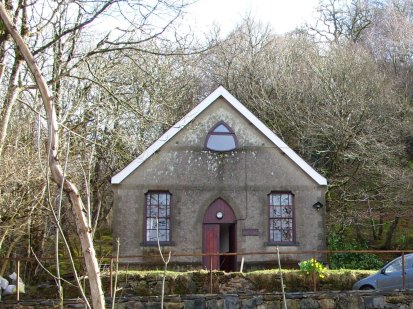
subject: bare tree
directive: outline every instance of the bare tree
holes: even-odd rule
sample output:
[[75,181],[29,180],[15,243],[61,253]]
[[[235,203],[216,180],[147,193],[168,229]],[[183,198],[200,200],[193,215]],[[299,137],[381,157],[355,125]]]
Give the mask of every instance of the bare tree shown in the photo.
[[[329,216],[334,219],[328,221],[330,228],[359,229],[361,241],[374,218],[382,215],[386,222],[399,222],[393,219],[408,210],[409,190],[403,189],[412,181],[404,168],[404,159],[400,157],[404,148],[403,134],[409,122],[406,103],[400,96],[392,74],[388,74],[361,43],[350,40],[340,40],[326,48],[304,31],[296,32],[284,37],[276,36],[248,20],[218,47],[208,53],[203,64],[212,85],[223,84],[262,119],[283,139],[329,179],[328,202]],[[396,229],[387,229],[391,235]]]
[[342,40],[349,40],[355,43],[359,41],[367,28],[369,27],[372,21],[373,9],[374,7],[372,1],[366,0],[320,0],[318,9],[319,17],[315,26],[308,26],[312,33],[316,34],[317,39],[321,39],[323,41],[339,43]]
[[48,88],[47,84],[31,53],[23,39],[15,29],[11,21],[3,4],[0,4],[0,16],[7,30],[13,38],[34,77],[36,83],[39,88],[47,115],[48,129],[48,157],[52,178],[58,186],[62,186],[64,190],[69,197],[76,220],[79,236],[82,246],[86,267],[88,273],[93,306],[95,308],[104,308],[105,304],[103,294],[98,263],[95,254],[91,233],[91,228],[88,223],[84,213],[84,206],[79,193],[75,185],[69,181],[63,174],[62,168],[58,160],[59,141],[58,134],[58,128],[55,109]]

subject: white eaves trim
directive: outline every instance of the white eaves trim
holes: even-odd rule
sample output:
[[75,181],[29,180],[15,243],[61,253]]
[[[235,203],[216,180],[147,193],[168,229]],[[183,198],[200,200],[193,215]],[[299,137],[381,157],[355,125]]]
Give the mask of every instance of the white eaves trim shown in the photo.
[[279,148],[294,162],[315,181],[320,185],[327,185],[327,180],[317,172],[298,155],[279,138],[262,122],[255,116],[241,103],[222,86],[220,86],[208,96],[178,122],[167,131],[138,157],[117,174],[111,178],[111,184],[119,184],[146,160],[158,150],[167,142],[218,98],[221,96],[226,100],[259,130]]

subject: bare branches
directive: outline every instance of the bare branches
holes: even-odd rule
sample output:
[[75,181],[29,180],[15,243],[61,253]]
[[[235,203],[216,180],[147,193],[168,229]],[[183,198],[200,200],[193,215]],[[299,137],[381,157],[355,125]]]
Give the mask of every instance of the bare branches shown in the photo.
[[[203,69],[211,85],[222,84],[253,110],[273,130],[329,179],[328,210],[334,220],[327,221],[331,229],[342,223],[347,227],[354,223],[357,218],[369,221],[369,206],[373,217],[385,212],[389,221],[399,212],[403,212],[410,207],[406,199],[412,196],[409,190],[402,189],[412,182],[401,158],[404,146],[402,135],[408,127],[407,106],[394,82],[394,75],[386,73],[383,67],[363,44],[373,28],[372,22],[361,31],[355,42],[347,37],[348,28],[343,24],[336,24],[336,43],[322,46],[309,34],[302,32],[285,37],[265,36],[265,29],[251,29],[251,23],[245,23],[241,31],[236,32],[220,45],[205,56],[203,62]],[[330,1],[331,5],[340,1]],[[353,32],[349,37],[357,34]]]
[[48,153],[49,165],[53,179],[58,186],[62,186],[68,195],[72,205],[76,219],[79,237],[82,244],[83,253],[85,257],[85,263],[88,271],[90,283],[92,299],[94,308],[104,308],[105,306],[99,272],[99,267],[96,258],[90,231],[83,210],[84,207],[76,186],[70,182],[65,178],[61,167],[57,160],[58,148],[58,130],[55,110],[44,78],[41,72],[35,62],[33,56],[20,35],[15,31],[4,7],[3,4],[0,4],[0,17],[19,49],[32,73],[41,93],[42,99],[47,116],[48,124]]
[[309,27],[317,36],[327,40],[329,42],[339,43],[341,39],[349,40],[355,43],[359,41],[367,28],[371,25],[373,16],[373,5],[367,0],[322,0],[318,9],[320,16],[315,27],[311,26]]
[[50,41],[34,51],[33,52],[34,56],[42,52],[60,40],[65,36],[69,34],[71,34],[81,29],[90,24],[97,18],[102,14],[112,5],[117,2],[119,1],[117,0],[108,0],[95,11],[90,18],[88,18],[84,21],[76,24],[75,26],[65,30],[58,34]]

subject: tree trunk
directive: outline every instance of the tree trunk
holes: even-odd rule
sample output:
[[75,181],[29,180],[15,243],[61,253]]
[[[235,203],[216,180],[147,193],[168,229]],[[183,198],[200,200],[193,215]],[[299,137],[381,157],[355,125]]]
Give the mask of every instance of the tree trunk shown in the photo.
[[9,258],[10,258],[11,255],[13,250],[15,247],[19,242],[23,235],[22,234],[20,235],[14,239],[13,240],[9,246],[6,253],[3,258],[4,261],[0,270],[0,276],[4,276],[6,270],[10,262]]
[[383,235],[383,231],[384,219],[384,215],[382,211],[380,211],[379,225],[378,238],[379,239],[381,240]]
[[[10,78],[9,83],[4,101],[0,119],[0,161],[2,160],[4,148],[5,144],[10,120],[14,105],[16,104],[18,95],[21,92],[16,83],[17,83],[18,75],[23,60],[16,57],[12,69]],[[18,53],[18,51],[16,51],[16,56]]]
[[377,239],[377,229],[375,221],[373,215],[372,209],[370,203],[369,199],[368,202],[368,208],[369,218],[371,225],[372,237],[375,242]]
[[[0,85],[2,82],[5,71],[6,63],[6,61],[7,45],[9,41],[9,36],[8,32],[3,30],[4,31],[0,31]],[[11,1],[9,0],[5,0],[7,1],[4,1],[6,9],[7,9],[11,10],[12,8]]]
[[386,234],[386,239],[382,249],[387,250],[391,249],[392,241],[392,240],[398,224],[399,222],[400,217],[398,216],[396,216],[388,230]]
[[86,267],[89,278],[91,298],[92,298],[93,308],[97,309],[105,307],[103,292],[101,282],[99,266],[96,257],[91,234],[91,228],[88,224],[87,219],[83,211],[84,207],[76,186],[64,177],[62,168],[58,160],[58,127],[56,114],[54,105],[45,80],[34,60],[34,58],[28,47],[16,30],[8,15],[4,5],[0,2],[0,16],[7,30],[13,38],[35,79],[37,85],[39,89],[47,116],[48,130],[48,153],[49,165],[53,181],[59,186],[62,186],[70,201],[75,218],[78,235],[80,239]]

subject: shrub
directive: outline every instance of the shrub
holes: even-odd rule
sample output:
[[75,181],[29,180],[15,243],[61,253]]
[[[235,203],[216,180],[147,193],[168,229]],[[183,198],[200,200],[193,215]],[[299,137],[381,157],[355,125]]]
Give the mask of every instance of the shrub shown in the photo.
[[[364,270],[375,269],[379,268],[383,266],[383,262],[376,254],[368,253],[335,253],[330,256],[330,267],[333,269],[359,269]],[[335,233],[331,233],[329,237],[329,250],[364,250],[368,249],[367,244],[361,244],[354,241],[347,241],[341,236]]]

